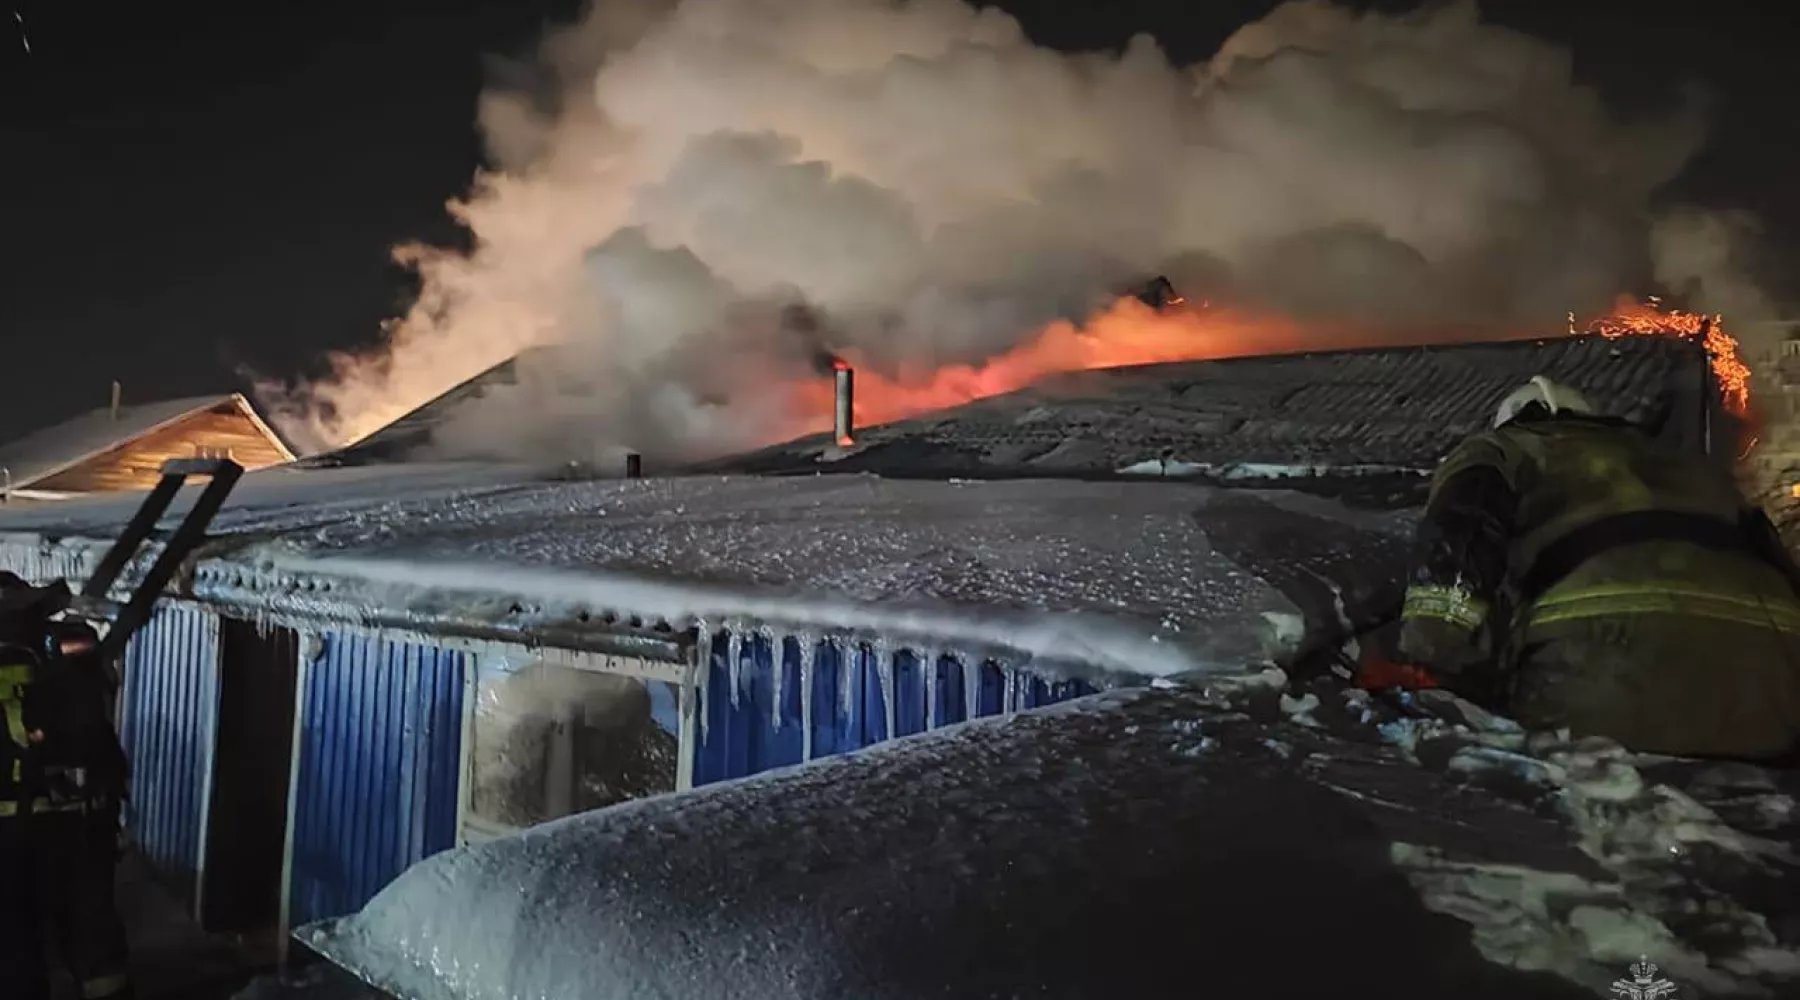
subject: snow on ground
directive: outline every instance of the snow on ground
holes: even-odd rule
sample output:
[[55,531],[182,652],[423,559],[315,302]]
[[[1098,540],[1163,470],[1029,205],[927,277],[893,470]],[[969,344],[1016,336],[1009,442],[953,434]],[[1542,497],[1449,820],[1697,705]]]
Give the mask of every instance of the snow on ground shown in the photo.
[[[1594,996],[1643,954],[1687,988],[1710,995],[1792,995],[1800,982],[1791,796],[1779,777],[1753,768],[1676,783],[1609,744],[1533,736],[1439,698],[1405,708],[1329,688],[1282,692],[1280,672],[1114,693],[1008,718],[984,720],[783,771],[589,813],[421,862],[355,916],[302,930],[309,945],[407,1000],[513,1000],[526,997],[907,999],[931,996],[1137,997],[1374,995],[1421,998]],[[1727,804],[1754,822],[1726,823]]]
[[[1633,754],[1604,739],[1571,740],[1566,733],[1526,733],[1508,721],[1469,712],[1472,724],[1445,721],[1446,711],[1436,717],[1399,719],[1381,726],[1382,733],[1411,757],[1486,793],[1514,796],[1555,812],[1577,847],[1612,875],[1606,884],[1554,883],[1537,872],[1492,865],[1449,865],[1426,849],[1396,844],[1396,861],[1409,872],[1434,907],[1471,916],[1484,951],[1520,967],[1555,968],[1587,953],[1622,964],[1647,953],[1670,974],[1711,995],[1754,991],[1754,984],[1778,981],[1800,988],[1800,858],[1794,850],[1800,827],[1788,811],[1797,776],[1741,764],[1702,764]],[[1742,790],[1745,782],[1761,794],[1758,813],[1729,822],[1701,799],[1725,800],[1720,790]],[[1563,925],[1546,934],[1525,918],[1560,912]],[[1427,704],[1453,703],[1447,694],[1430,691],[1416,700]],[[1493,901],[1470,910],[1470,899]]]
[[[579,482],[521,481],[519,470],[425,466],[376,475],[367,469],[291,470],[250,476],[214,527],[215,541],[192,580],[192,595],[257,610],[287,610],[353,619],[372,606],[492,620],[574,622],[608,611],[681,626],[728,619],[924,637],[941,646],[996,648],[1033,660],[1079,662],[1104,670],[1168,674],[1283,656],[1306,632],[1287,625],[1309,611],[1250,564],[1236,538],[1266,511],[1285,514],[1307,537],[1281,540],[1289,548],[1326,550],[1347,529],[1395,532],[1404,528],[1328,501],[1296,495],[1270,501],[1215,532],[1198,513],[1229,491],[1200,485],[1056,481],[940,482],[853,475],[773,478],[720,476]],[[106,535],[127,519],[134,502],[114,500],[0,515],[20,569],[73,574],[96,559],[98,546],[64,537]],[[46,547],[70,553],[59,561],[41,557]]]

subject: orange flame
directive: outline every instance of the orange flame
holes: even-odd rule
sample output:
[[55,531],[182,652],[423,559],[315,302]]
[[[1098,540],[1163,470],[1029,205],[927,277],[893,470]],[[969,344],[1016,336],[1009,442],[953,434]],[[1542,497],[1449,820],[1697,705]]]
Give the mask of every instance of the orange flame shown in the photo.
[[[1036,338],[980,365],[954,364],[935,369],[911,368],[890,376],[875,369],[853,353],[838,366],[855,365],[858,386],[854,405],[856,426],[885,423],[1023,388],[1047,376],[1070,371],[1307,350],[1321,347],[1319,328],[1288,320],[1260,318],[1201,307],[1159,310],[1126,296],[1080,325],[1062,320],[1047,326]],[[800,414],[830,413],[834,389],[828,380],[797,386],[796,407]],[[813,425],[815,416],[806,416],[806,424]]]
[[[1632,335],[1670,335],[1698,341],[1706,351],[1726,409],[1735,416],[1748,417],[1749,411],[1751,370],[1741,357],[1737,340],[1724,330],[1723,316],[1710,316],[1663,308],[1657,298],[1653,297],[1642,303],[1622,299],[1612,313],[1591,323],[1587,329],[1606,337],[1618,337]],[[1570,314],[1570,333],[1578,333],[1574,317]]]
[[[1463,331],[1433,337],[1379,333],[1344,325],[1333,326],[1274,316],[1258,316],[1201,303],[1159,310],[1127,295],[1080,325],[1062,320],[1047,326],[1036,338],[986,363],[905,370],[886,376],[853,354],[833,361],[836,368],[857,367],[858,392],[853,407],[856,427],[882,424],[1020,389],[1048,376],[1069,371],[1391,344],[1442,342]],[[1608,337],[1656,334],[1699,339],[1707,351],[1727,410],[1741,416],[1748,412],[1750,370],[1739,357],[1737,341],[1725,332],[1720,318],[1663,309],[1656,299],[1641,303],[1623,299],[1613,312],[1595,320],[1585,329]],[[796,436],[816,430],[819,415],[830,413],[834,392],[830,380],[804,382],[796,388],[794,401],[802,425],[793,429]],[[1570,333],[1581,332],[1570,315]]]

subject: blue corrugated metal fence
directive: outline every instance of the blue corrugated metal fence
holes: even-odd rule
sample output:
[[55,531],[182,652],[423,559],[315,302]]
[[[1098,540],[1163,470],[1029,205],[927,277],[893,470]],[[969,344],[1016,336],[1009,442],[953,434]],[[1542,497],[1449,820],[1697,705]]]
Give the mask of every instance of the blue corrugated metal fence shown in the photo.
[[462,652],[368,636],[333,632],[325,635],[321,654],[309,664],[305,675],[295,804],[289,916],[292,925],[353,913],[415,861],[455,845],[466,657]]
[[219,687],[219,622],[215,613],[189,606],[164,604],[130,642],[125,653],[119,719],[122,740],[132,768],[130,816],[132,835],[152,867],[189,894],[197,888],[206,822],[208,780],[216,740]]
[[[927,666],[911,648],[891,654],[887,678],[870,645],[821,641],[814,649],[809,692],[804,690],[801,648],[794,636],[775,640],[760,634],[744,635],[736,645],[739,663],[735,673],[730,662],[733,644],[720,632],[711,643],[712,652],[704,678],[703,712],[692,781],[697,785],[743,776],[874,745],[894,736],[905,736],[979,717],[1033,708],[1095,693],[1095,687],[1079,680],[1048,680],[1032,672],[1005,668],[989,660],[971,665],[945,654]],[[775,666],[777,644],[781,651],[779,676]],[[965,671],[980,671],[972,680]]]

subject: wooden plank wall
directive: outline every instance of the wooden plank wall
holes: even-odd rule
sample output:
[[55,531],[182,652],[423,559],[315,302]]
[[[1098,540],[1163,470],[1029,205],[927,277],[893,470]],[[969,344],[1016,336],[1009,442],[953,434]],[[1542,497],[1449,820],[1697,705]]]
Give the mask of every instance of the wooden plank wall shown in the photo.
[[150,489],[158,481],[162,464],[170,458],[230,457],[249,471],[285,462],[286,456],[251,419],[230,403],[221,403],[218,407],[198,413],[121,446],[33,485],[34,489],[64,492],[100,492]]

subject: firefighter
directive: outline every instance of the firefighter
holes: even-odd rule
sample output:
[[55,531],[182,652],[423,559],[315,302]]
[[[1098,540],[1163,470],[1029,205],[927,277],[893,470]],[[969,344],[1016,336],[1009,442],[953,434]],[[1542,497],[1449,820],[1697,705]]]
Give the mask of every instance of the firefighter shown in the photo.
[[1789,757],[1800,744],[1800,576],[1761,510],[1748,505],[1726,472],[1700,457],[1668,447],[1634,424],[1601,415],[1575,390],[1538,375],[1504,399],[1490,429],[1466,438],[1438,468],[1415,544],[1398,645],[1401,657],[1468,700],[1511,715],[1528,728],[1607,736],[1634,750],[1687,756],[1768,759]]
[[126,776],[124,756],[108,717],[106,680],[100,669],[98,636],[86,625],[50,620],[67,605],[68,590],[61,584],[35,589],[11,574],[0,573],[0,703],[6,711],[6,734],[0,741],[0,975],[27,1000],[49,996],[47,954],[55,954],[70,971],[82,1000],[130,1000],[124,928],[113,895],[119,815]]

